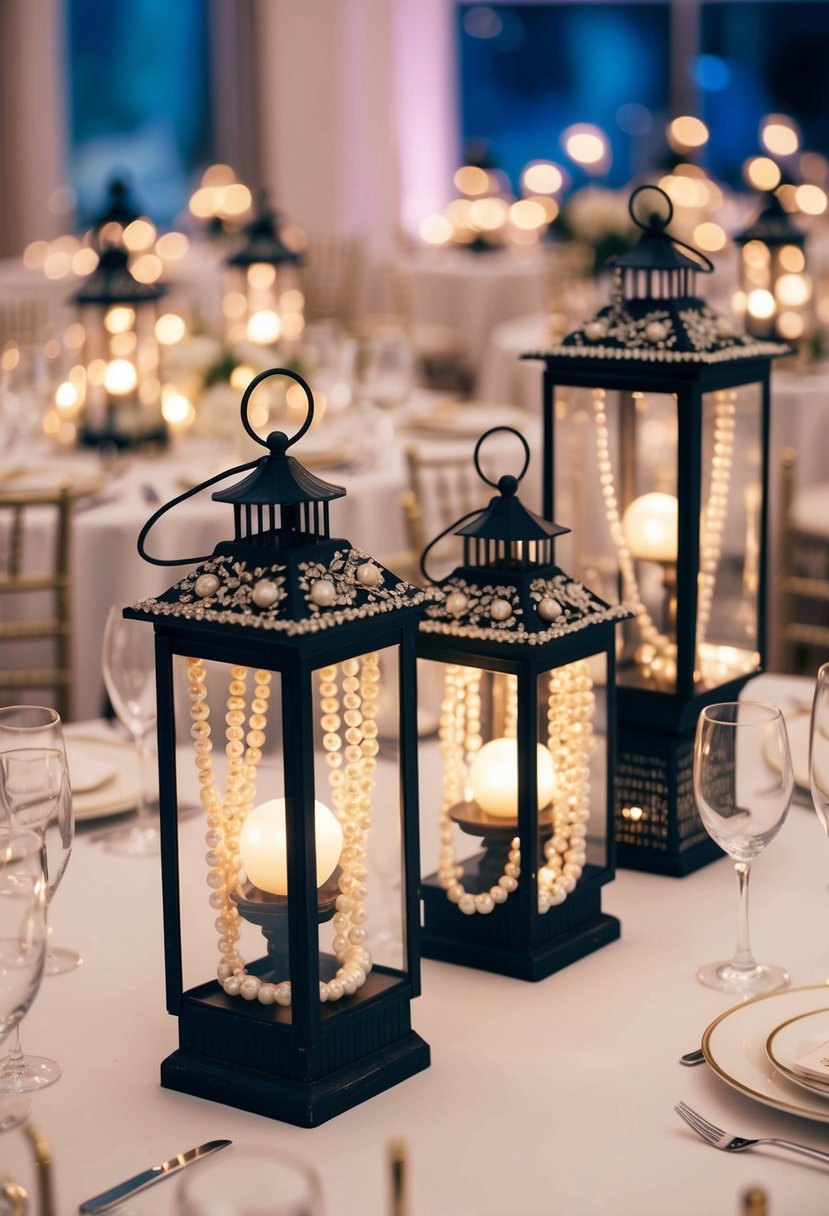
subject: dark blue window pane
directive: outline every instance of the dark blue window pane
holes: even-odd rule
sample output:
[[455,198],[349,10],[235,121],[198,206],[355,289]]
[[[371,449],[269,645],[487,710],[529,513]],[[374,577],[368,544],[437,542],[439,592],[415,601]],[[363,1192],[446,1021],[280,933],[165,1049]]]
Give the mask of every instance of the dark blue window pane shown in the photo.
[[746,158],[762,151],[758,127],[767,113],[785,113],[795,118],[801,127],[803,147],[829,155],[829,3],[800,0],[759,0],[755,2],[717,2],[703,4],[701,16],[701,50],[705,61],[715,60],[722,68],[715,80],[721,87],[706,87],[706,72],[698,60],[694,74],[700,91],[701,115],[711,131],[707,155],[710,169],[719,177],[735,185],[741,184],[741,165]]
[[83,221],[102,207],[107,179],[115,172],[127,171],[140,207],[160,224],[168,223],[186,205],[193,168],[210,158],[207,0],[132,0],[104,3],[99,0],[65,0],[69,109],[68,154],[69,179],[78,196],[78,215]]
[[505,5],[460,4],[457,8],[460,72],[461,126],[463,146],[476,139],[486,140],[495,159],[517,188],[522,168],[532,159],[552,159],[567,166],[575,185],[584,184],[583,172],[568,162],[559,141],[562,130],[575,123],[593,123],[606,133],[612,148],[612,166],[604,181],[620,187],[664,151],[664,127],[669,116],[670,10],[669,3],[541,3]]

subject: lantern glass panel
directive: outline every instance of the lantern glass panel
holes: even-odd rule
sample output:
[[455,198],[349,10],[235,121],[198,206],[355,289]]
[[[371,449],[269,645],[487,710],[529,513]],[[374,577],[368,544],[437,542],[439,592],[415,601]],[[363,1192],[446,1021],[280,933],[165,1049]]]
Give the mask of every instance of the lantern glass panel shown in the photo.
[[759,383],[706,393],[703,397],[702,466],[699,570],[695,665],[696,686],[700,691],[757,670],[759,663],[759,577],[762,483],[762,389]]
[[558,387],[555,402],[557,429],[564,439],[556,445],[555,489],[557,514],[572,522],[572,533],[557,541],[557,560],[608,602],[616,602],[620,593],[636,614],[620,627],[618,684],[676,690],[676,586],[678,533],[677,510],[677,397],[672,393]]

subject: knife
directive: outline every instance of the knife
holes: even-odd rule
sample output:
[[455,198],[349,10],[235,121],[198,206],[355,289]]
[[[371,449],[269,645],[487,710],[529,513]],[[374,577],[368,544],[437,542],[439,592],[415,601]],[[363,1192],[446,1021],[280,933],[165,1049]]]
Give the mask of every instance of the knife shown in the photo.
[[139,1192],[196,1161],[232,1144],[231,1140],[223,1139],[207,1142],[148,1169],[132,1177],[112,1188],[82,1203],[78,1212],[93,1216],[107,1211],[125,1199]]

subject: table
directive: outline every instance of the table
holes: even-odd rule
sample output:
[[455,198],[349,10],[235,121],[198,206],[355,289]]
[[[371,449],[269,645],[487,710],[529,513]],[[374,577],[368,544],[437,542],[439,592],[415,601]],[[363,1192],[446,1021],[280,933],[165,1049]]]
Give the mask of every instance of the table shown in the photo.
[[[698,1045],[703,1028],[732,1002],[695,981],[696,965],[731,951],[736,931],[736,896],[730,861],[723,859],[683,881],[623,871],[605,890],[604,909],[622,919],[622,939],[536,985],[427,961],[423,965],[423,994],[413,1005],[414,1028],[432,1045],[432,1068],[314,1131],[303,1130],[159,1088],[158,1063],[175,1047],[175,1023],[164,1011],[161,913],[158,868],[152,861],[116,857],[81,832],[53,908],[55,940],[81,950],[85,965],[72,974],[46,981],[22,1026],[23,1049],[57,1056],[65,1072],[59,1083],[35,1096],[34,1117],[52,1143],[59,1213],[71,1213],[82,1199],[177,1151],[217,1136],[296,1153],[314,1165],[322,1178],[327,1216],[379,1216],[388,1211],[384,1159],[386,1141],[401,1135],[410,1147],[412,1216],[535,1216],[565,1210],[585,1216],[736,1216],[739,1194],[751,1184],[767,1188],[773,1213],[824,1216],[828,1172],[763,1150],[735,1157],[707,1148],[672,1112],[681,1098],[719,1124],[750,1135],[779,1135],[829,1149],[829,1127],[770,1110],[728,1088],[708,1068],[683,1069],[677,1057]],[[829,899],[829,849],[812,808],[793,804],[786,826],[754,866],[752,928],[756,955],[787,964],[796,986],[819,982],[829,974],[825,928]],[[433,744],[421,747],[423,868],[435,857],[436,831],[430,792],[438,781]],[[28,1147],[19,1129],[0,1140],[0,1170],[32,1186]],[[811,693],[808,683],[764,675],[748,686],[747,695],[789,704]],[[129,1201],[134,1216],[173,1216],[177,1182],[167,1182]],[[185,839],[199,853],[201,824],[193,819],[182,825]]]

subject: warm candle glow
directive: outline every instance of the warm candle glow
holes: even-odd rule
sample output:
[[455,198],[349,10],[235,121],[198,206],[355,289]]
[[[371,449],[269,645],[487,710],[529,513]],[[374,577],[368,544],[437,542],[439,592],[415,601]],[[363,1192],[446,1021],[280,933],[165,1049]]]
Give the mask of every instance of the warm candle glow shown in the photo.
[[622,525],[628,547],[633,557],[658,562],[677,562],[677,552],[678,506],[676,497],[668,494],[655,492],[643,495],[633,500],[626,509],[622,518]]
[[[245,820],[239,838],[240,859],[251,883],[261,890],[272,894],[285,896],[288,892],[285,798],[276,798],[261,804],[252,810]],[[315,826],[317,871],[316,878],[318,889],[326,882],[338,865],[343,846],[342,828],[331,810],[324,804],[315,800]]]
[[106,365],[106,369],[103,378],[104,388],[112,395],[123,395],[131,392],[135,389],[137,382],[137,372],[133,363],[126,359],[116,358]]
[[[477,754],[470,767],[469,779],[474,799],[485,813],[495,818],[517,821],[518,813],[518,760],[517,741],[512,738],[499,738],[486,743]],[[556,792],[556,783],[553,762],[549,750],[537,743],[537,804],[539,811],[551,802]]]
[[281,323],[278,314],[271,310],[267,309],[252,313],[247,322],[247,337],[249,341],[261,344],[269,344],[275,342],[280,337],[281,329]]

